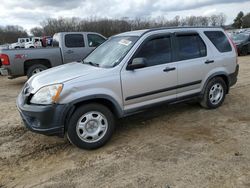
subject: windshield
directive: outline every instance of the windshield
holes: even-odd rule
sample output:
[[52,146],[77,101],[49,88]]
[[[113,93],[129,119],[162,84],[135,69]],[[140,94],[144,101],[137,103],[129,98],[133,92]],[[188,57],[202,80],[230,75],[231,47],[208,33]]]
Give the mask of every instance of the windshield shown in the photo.
[[246,34],[236,34],[232,35],[232,40],[235,41],[243,41],[248,39],[248,35]]
[[112,37],[97,48],[88,56],[84,59],[84,63],[89,64],[100,67],[106,68],[110,68],[115,66],[118,65],[131,48],[138,38],[137,36],[118,36],[116,37]]

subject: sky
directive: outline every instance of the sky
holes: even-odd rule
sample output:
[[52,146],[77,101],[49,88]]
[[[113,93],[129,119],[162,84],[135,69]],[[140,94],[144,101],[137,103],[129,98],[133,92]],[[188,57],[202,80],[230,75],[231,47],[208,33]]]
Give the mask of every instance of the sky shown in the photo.
[[141,17],[153,17],[164,16],[168,19],[172,19],[177,15],[184,17],[193,15],[196,16],[208,16],[214,14],[224,13],[227,17],[227,24],[231,24],[240,10],[246,13],[250,12],[250,0],[31,0],[1,0],[0,21],[0,25],[19,25],[27,30],[40,25],[41,21],[47,18],[72,17],[86,18],[90,17],[105,18],[121,18],[126,17],[130,18]]

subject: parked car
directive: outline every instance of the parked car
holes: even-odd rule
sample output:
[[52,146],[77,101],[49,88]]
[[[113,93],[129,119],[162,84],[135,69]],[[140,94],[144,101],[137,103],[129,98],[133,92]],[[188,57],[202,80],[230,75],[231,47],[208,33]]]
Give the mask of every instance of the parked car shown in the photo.
[[24,48],[37,48],[42,47],[42,38],[38,37],[32,37],[31,41],[27,42],[26,42],[24,46],[26,47]]
[[234,34],[231,36],[233,41],[237,47],[237,50],[239,55],[247,55],[250,51],[250,33],[241,33],[237,34]]
[[30,38],[18,38],[18,42],[16,43],[14,43],[10,44],[9,48],[12,49],[17,49],[24,48],[25,47],[25,43],[28,42],[32,41],[31,40]]
[[127,116],[157,105],[173,104],[189,100],[198,100],[203,108],[212,109],[221,106],[230,87],[237,82],[238,68],[236,50],[225,34],[224,30],[220,28],[160,28],[154,29],[126,32],[112,37],[86,57],[82,63],[72,63],[47,70],[30,78],[23,88],[17,99],[17,107],[26,126],[31,130],[38,133],[62,136],[66,134],[71,143],[81,148],[88,149],[94,149],[102,146],[110,139],[115,127],[115,119]]
[[88,32],[61,32],[63,33],[58,33],[53,36],[53,48],[26,49],[16,50],[0,50],[0,57],[2,60],[0,63],[0,71],[2,75],[8,75],[10,79],[26,75],[29,79],[33,75],[42,71],[46,69],[67,63],[75,61],[80,61],[84,58],[98,46],[106,40],[106,38],[98,33]]

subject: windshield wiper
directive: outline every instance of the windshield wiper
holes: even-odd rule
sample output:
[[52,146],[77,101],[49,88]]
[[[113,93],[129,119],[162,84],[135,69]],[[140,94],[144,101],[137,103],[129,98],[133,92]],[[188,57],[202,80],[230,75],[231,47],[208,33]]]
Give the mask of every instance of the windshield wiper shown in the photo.
[[83,61],[84,64],[88,64],[92,66],[99,67],[99,64],[95,63],[88,61],[90,62]]

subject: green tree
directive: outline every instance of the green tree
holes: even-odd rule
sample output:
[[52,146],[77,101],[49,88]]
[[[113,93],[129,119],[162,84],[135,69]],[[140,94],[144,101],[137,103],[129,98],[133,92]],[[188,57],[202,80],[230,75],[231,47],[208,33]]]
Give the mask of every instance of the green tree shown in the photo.
[[242,19],[242,24],[243,28],[250,28],[250,13],[246,14]]
[[242,28],[242,24],[243,22],[242,18],[244,17],[244,13],[241,11],[240,11],[237,16],[234,20],[233,27],[238,28],[238,29]]

